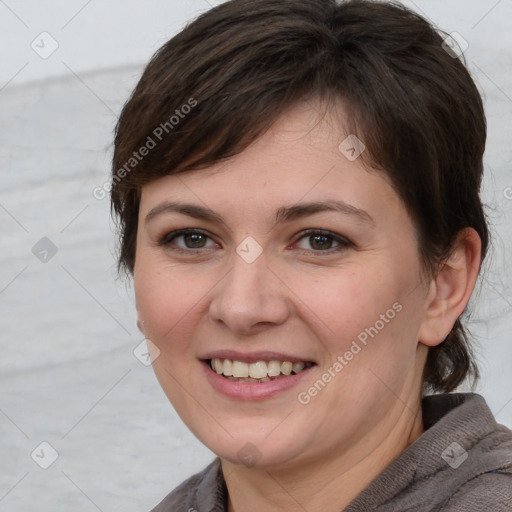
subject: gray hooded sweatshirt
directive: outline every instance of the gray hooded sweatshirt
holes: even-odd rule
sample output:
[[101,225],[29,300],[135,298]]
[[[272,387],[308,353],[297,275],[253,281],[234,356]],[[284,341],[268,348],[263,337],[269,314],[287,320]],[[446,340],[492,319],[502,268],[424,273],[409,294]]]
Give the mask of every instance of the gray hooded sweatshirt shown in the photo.
[[[512,512],[512,431],[496,422],[484,399],[479,395],[471,393],[430,395],[423,399],[422,406],[425,432],[413,443],[395,458],[342,512],[362,512],[366,511],[397,512]],[[168,495],[152,512],[225,512],[227,508],[227,491],[219,460],[217,459],[201,472],[189,478]]]

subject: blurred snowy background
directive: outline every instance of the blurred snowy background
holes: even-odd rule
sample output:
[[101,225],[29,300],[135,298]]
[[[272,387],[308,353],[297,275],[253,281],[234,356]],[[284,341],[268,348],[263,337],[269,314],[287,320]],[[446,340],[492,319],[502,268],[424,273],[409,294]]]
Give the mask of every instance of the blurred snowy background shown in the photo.
[[[0,0],[0,238],[3,249],[0,253],[0,511],[147,511],[185,478],[204,467],[214,456],[187,431],[168,403],[152,372],[133,355],[143,338],[136,327],[131,285],[116,279],[113,226],[110,219],[108,198],[97,200],[92,190],[108,181],[113,129],[119,112],[150,56],[188,21],[220,1],[204,0]],[[447,32],[458,32],[468,44],[464,56],[484,96],[489,128],[486,162],[485,198],[495,240],[470,326],[478,339],[478,355],[483,376],[476,390],[485,396],[498,421],[512,427],[512,171],[512,0],[403,0],[405,4],[422,13]]]

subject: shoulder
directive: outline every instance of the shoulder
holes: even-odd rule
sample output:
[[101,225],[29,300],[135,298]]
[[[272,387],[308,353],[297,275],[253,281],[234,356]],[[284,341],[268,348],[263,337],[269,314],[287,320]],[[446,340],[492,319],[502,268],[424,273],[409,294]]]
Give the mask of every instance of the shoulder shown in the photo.
[[457,394],[434,395],[423,399],[424,433],[398,456],[353,502],[346,511],[377,510],[384,512],[412,511],[419,512],[512,512],[512,431],[498,423],[483,398],[475,393]]
[[225,486],[219,459],[215,459],[213,462],[200,472],[190,477],[183,482],[164,498],[151,512],[185,512],[220,511],[224,510],[224,504],[226,495]]
[[441,453],[442,463],[432,466],[430,478],[437,481],[438,488],[448,491],[437,510],[441,512],[475,512],[485,510],[496,512],[510,512],[512,508],[512,432],[505,426],[499,425],[482,396],[474,394],[454,394],[436,397],[440,403],[450,404],[446,409],[444,414],[431,428],[430,434],[435,434],[436,439],[428,439],[433,447],[438,440],[442,443],[433,452],[438,454],[442,447],[446,446]]
[[479,512],[484,510],[488,510],[494,512],[510,512],[512,509],[512,473],[510,469],[503,472],[497,471],[480,475],[462,485],[444,505],[439,512],[456,512],[460,511],[469,512]]
[[151,512],[166,512],[186,510],[186,504],[194,493],[201,481],[202,472],[190,477],[168,494],[156,507],[151,510]]

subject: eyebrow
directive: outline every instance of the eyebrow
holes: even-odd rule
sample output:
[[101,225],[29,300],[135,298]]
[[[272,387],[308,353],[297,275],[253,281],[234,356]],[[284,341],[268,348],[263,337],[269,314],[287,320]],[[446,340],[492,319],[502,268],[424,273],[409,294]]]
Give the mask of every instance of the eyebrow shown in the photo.
[[[285,223],[312,215],[321,212],[336,212],[353,217],[368,224],[374,225],[376,223],[369,213],[362,209],[338,200],[328,200],[324,202],[307,202],[279,208],[276,212],[275,220],[275,224]],[[147,223],[152,219],[160,214],[173,212],[185,215],[201,220],[219,223],[226,225],[226,222],[223,217],[207,207],[192,204],[176,202],[165,202],[153,208],[146,216],[145,221]]]

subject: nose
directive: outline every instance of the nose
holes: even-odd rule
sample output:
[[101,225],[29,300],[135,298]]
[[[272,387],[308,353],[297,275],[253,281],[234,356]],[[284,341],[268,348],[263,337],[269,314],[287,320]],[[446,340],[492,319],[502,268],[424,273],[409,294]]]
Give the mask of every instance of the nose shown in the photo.
[[287,289],[279,278],[276,272],[269,267],[264,254],[252,263],[248,263],[234,253],[230,270],[215,289],[215,293],[210,304],[209,313],[212,320],[237,334],[246,335],[254,334],[269,327],[281,325],[290,317],[290,303],[286,293]]

